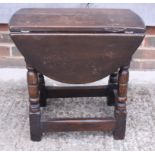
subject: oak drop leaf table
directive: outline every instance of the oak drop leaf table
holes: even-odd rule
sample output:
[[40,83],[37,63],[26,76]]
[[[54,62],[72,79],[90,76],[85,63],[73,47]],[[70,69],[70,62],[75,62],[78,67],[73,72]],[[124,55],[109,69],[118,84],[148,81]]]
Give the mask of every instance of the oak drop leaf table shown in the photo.
[[[145,32],[145,26],[141,18],[130,10],[122,9],[45,9],[22,9],[16,12],[11,19],[9,24],[10,28],[10,35],[15,44],[22,54],[24,56],[27,67],[27,78],[30,106],[29,116],[30,120],[30,127],[31,139],[34,141],[40,141],[43,132],[56,131],[113,131],[114,139],[124,139],[126,124],[126,107],[129,66],[132,56],[144,38]],[[107,97],[107,104],[110,106],[114,106],[114,117],[108,118],[76,118],[68,119],[64,118],[48,120],[42,120],[40,108],[42,106],[46,106],[46,98],[85,97],[100,97],[102,96]],[[64,83],[75,84],[75,86],[57,87],[45,85],[44,75],[50,78]],[[91,86],[81,85],[83,86],[76,85],[94,82],[108,76],[109,74],[109,80],[108,85]]]

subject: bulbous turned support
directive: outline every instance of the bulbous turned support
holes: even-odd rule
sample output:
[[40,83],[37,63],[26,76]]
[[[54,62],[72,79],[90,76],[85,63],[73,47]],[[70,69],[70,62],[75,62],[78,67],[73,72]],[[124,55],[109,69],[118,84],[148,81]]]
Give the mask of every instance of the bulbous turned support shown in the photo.
[[117,104],[116,104],[114,113],[116,121],[116,126],[114,132],[113,131],[114,138],[119,140],[120,139],[124,139],[125,135],[126,123],[126,117],[127,113],[126,109],[127,93],[128,86],[129,74],[129,66],[124,66],[122,67],[121,67],[119,72],[118,79],[118,91]]
[[36,141],[40,141],[41,139],[42,133],[41,129],[41,125],[40,121],[41,117],[40,107],[39,100],[39,92],[38,77],[37,72],[34,68],[27,64],[27,71],[28,69],[27,76],[28,90],[29,96],[29,100],[30,104],[29,109],[30,128],[30,130],[31,140]]
[[40,105],[41,107],[45,107],[46,105],[46,97],[47,99],[46,95],[45,82],[43,74],[39,73],[38,74],[39,85],[40,95],[40,100],[39,98]]
[[114,91],[117,91],[118,81],[118,72],[117,71],[111,74],[110,75],[108,83],[108,89],[107,104],[109,106],[114,106],[116,101],[114,93]]

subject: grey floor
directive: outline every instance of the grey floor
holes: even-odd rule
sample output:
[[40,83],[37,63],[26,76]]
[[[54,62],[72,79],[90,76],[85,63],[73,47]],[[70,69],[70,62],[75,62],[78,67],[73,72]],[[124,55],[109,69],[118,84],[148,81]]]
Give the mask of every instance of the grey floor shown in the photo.
[[[34,142],[30,141],[29,132],[28,105],[28,99],[26,83],[24,79],[17,81],[1,81],[0,84],[0,150],[155,150],[155,88],[155,84],[129,84],[128,102],[127,106],[128,110],[127,124],[126,137],[124,141],[118,141],[114,140],[111,133],[97,132],[72,132],[64,133],[66,132],[56,133],[48,133],[44,134],[41,142]],[[54,99],[48,100],[48,108],[43,109],[43,115],[46,117],[76,117],[80,116],[84,117],[103,116],[113,116],[113,108],[106,106],[106,98],[78,98],[76,99]]]

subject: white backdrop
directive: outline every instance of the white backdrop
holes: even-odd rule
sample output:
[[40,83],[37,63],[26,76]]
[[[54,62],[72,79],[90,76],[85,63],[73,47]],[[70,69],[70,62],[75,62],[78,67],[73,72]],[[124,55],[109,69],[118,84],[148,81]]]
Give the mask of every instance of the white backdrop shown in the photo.
[[144,21],[147,26],[155,26],[155,2],[154,4],[144,3],[146,4],[140,3],[136,3],[138,4],[132,3],[116,3],[118,4],[112,3],[75,3],[63,3],[59,4],[55,3],[45,4],[42,3],[38,4],[34,3],[20,4],[10,4],[12,3],[5,4],[0,3],[0,23],[8,23],[8,22],[10,18],[14,12],[21,8],[41,8],[39,7],[48,8],[87,8],[85,7],[94,8],[127,8],[132,10],[141,16],[141,17]]

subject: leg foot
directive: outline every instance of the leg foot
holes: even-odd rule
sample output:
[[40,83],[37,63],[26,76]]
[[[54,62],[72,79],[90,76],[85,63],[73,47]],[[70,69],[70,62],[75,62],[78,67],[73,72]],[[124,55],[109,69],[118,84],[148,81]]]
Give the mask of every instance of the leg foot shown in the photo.
[[121,140],[125,138],[126,123],[126,113],[127,115],[125,108],[125,104],[123,108],[122,105],[118,105],[117,103],[117,109],[118,107],[117,111],[116,109],[114,113],[116,121],[116,124],[113,134],[115,140]]
[[41,141],[42,134],[41,130],[40,117],[40,111],[38,114],[34,114],[30,112],[29,118],[30,120],[30,132],[31,140],[34,141]]

